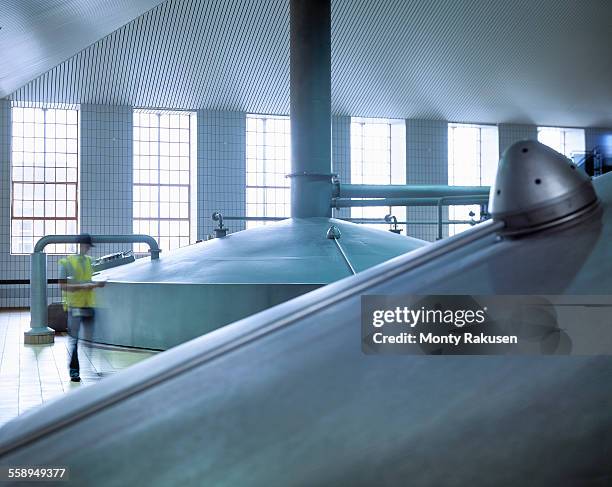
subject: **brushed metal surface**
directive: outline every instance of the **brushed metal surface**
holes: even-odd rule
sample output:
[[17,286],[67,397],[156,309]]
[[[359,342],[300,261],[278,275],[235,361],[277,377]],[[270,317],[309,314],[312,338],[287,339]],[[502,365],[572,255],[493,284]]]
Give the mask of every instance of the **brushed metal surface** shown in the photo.
[[307,219],[292,219],[231,234],[225,237],[162,253],[159,260],[142,259],[98,274],[94,279],[107,281],[106,287],[97,290],[97,314],[93,339],[98,342],[164,350],[260,311],[350,275],[351,271],[333,241],[326,237],[331,224],[341,229],[343,247],[357,272],[427,244],[423,241],[398,235],[382,229],[373,229],[340,220],[325,218]]
[[524,232],[541,226],[569,220],[573,215],[577,215],[588,206],[596,203],[597,197],[589,176],[566,157],[540,142],[529,140],[524,140],[514,144],[505,151],[499,163],[495,181],[490,190],[490,203],[489,210],[494,219],[503,220],[509,232]]
[[360,347],[360,294],[398,293],[612,294],[612,174],[595,179],[595,188],[602,201],[600,214],[518,239],[498,239],[489,234],[411,270],[395,272],[444,242],[415,251],[216,331],[147,360],[92,387],[63,398],[10,423],[0,430],[0,464],[25,464],[31,457],[44,464],[69,463],[72,477],[88,485],[124,485],[128,483],[199,485],[203,479],[212,485],[492,485],[608,485],[612,476],[611,357],[459,357],[365,356]]

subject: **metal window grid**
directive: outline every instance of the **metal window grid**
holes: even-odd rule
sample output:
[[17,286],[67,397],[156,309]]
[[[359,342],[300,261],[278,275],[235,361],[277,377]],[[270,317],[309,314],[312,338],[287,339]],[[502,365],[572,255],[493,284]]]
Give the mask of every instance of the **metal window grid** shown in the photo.
[[[387,185],[392,183],[391,152],[391,123],[381,120],[374,120],[370,121],[364,120],[351,120],[351,184],[376,184]],[[351,218],[372,219],[379,219],[392,212],[391,207],[371,207],[367,208],[351,208],[350,214]],[[380,229],[379,225],[365,224],[370,227]]]
[[[497,127],[490,125],[484,125],[453,123],[448,123],[448,185],[486,186],[493,183],[494,175],[498,159],[498,132]],[[469,206],[449,206],[449,220],[470,220],[469,211],[475,212],[475,219],[480,218],[480,208],[477,204]],[[453,235],[467,229],[471,225],[461,224],[450,224],[449,229],[449,235]]]
[[[193,112],[183,112],[134,110],[134,159],[133,228],[135,233],[145,233],[157,239],[162,249],[174,249],[190,244],[192,240],[191,221],[192,144]],[[137,243],[133,248],[138,253],[146,252],[146,246]]]
[[[283,116],[260,115],[248,114],[246,121],[247,154],[246,165],[247,182],[246,187],[246,209],[248,217],[288,217],[290,213],[290,181],[286,176],[291,172],[290,147],[290,122],[289,117]],[[247,221],[247,228],[266,224],[266,221]]]
[[[78,202],[79,178],[79,117],[78,110],[57,105],[44,107],[23,106],[13,105],[12,110],[11,186],[11,254],[24,254],[31,253],[37,240],[46,234],[73,234],[78,232],[79,207]],[[49,246],[46,253],[63,254],[75,252],[76,246],[69,244],[58,244]]]
[[585,149],[585,133],[584,129],[560,127],[537,127],[538,141],[546,145],[563,154],[571,159],[574,153],[584,153]]

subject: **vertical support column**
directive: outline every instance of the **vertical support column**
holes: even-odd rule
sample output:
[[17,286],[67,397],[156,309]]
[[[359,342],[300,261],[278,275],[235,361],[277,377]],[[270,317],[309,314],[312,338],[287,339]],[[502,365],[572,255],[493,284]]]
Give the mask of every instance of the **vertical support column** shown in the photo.
[[31,254],[31,277],[30,282],[31,304],[31,329],[24,333],[24,344],[50,344],[54,342],[54,331],[47,326],[48,319],[47,300],[47,255],[43,252],[35,252]]
[[332,184],[331,179],[331,0],[291,0],[290,9],[291,48],[290,53],[290,100],[292,173],[291,208],[292,217],[331,217]]

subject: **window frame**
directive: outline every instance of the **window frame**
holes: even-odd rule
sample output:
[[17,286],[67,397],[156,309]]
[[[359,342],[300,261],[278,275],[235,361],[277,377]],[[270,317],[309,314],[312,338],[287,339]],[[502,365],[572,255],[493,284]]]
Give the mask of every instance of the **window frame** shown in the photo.
[[[556,151],[556,149],[541,141],[540,136],[541,132],[552,130],[557,131],[562,135],[562,143],[563,149],[562,154],[569,159],[573,159],[573,155],[571,152],[578,154],[584,155],[586,151],[586,132],[583,128],[569,127],[545,126],[537,126],[537,140]],[[581,148],[576,151],[571,151],[569,155],[567,152],[567,134],[571,132],[576,134],[580,134],[582,141]]]
[[[448,122],[448,173],[447,184],[451,186],[458,184],[451,180],[451,174],[454,181],[454,175],[458,165],[454,159],[455,153],[451,148],[455,143],[455,137],[451,135],[451,131],[460,128],[471,128],[478,129],[478,184],[466,184],[470,186],[487,186],[493,184],[493,179],[490,184],[486,184],[487,176],[494,179],[496,171],[491,168],[490,174],[485,174],[483,159],[483,150],[485,139],[483,135],[483,130],[492,130],[495,134],[494,140],[491,144],[493,157],[496,166],[499,161],[499,127],[495,124]],[[464,218],[457,218],[456,212],[465,210],[466,212],[473,211],[478,215],[480,211],[480,205],[450,205],[448,208],[448,220]],[[469,228],[470,224],[448,224],[448,232],[451,236],[461,232]]]
[[[132,169],[133,178],[132,185],[132,228],[134,233],[147,233],[154,237],[163,248],[163,240],[168,240],[168,246],[166,250],[173,250],[195,243],[197,235],[197,112],[189,110],[166,110],[143,108],[133,108],[133,115],[152,115],[157,117],[157,123],[155,127],[149,123],[145,126],[137,124],[134,116],[132,127],[133,159],[134,163]],[[188,156],[182,156],[179,149],[179,156],[170,156],[170,145],[184,143],[180,141],[162,141],[161,130],[161,117],[165,115],[169,116],[176,115],[183,116],[187,115],[189,120],[188,133]],[[136,201],[136,188],[146,188],[150,189],[154,187],[157,193],[156,200],[156,217],[136,215],[136,205],[143,204],[154,204],[150,197],[147,201],[140,199]],[[186,217],[172,217],[172,204],[185,204],[181,201],[162,201],[162,188],[168,189],[168,194],[172,195],[176,189],[186,188],[187,202]],[[163,222],[168,222],[169,228],[173,222],[178,222],[179,227],[183,221],[187,223],[188,235],[183,235],[179,230],[179,235],[172,235],[169,229],[169,236],[162,235],[162,228]],[[187,171],[172,168],[171,162],[174,157],[189,157]],[[149,140],[136,139],[136,128],[156,131],[155,140]],[[147,171],[156,173],[156,182],[141,182],[136,176],[137,171]],[[140,154],[140,143],[153,144],[157,145],[156,154]],[[170,179],[173,172],[178,172],[179,181],[181,172],[187,172],[187,183],[171,183]],[[138,254],[147,254],[146,244],[133,244],[134,252]],[[137,164],[140,157],[148,157],[148,165],[145,170]],[[148,232],[137,231],[137,222],[147,222]],[[161,168],[161,157],[168,157],[169,165],[167,170]],[[168,171],[168,183],[161,183],[161,171]],[[162,217],[162,206],[165,202],[169,205],[167,217]],[[168,143],[168,156],[162,155],[161,146]],[[170,246],[173,237],[178,239],[178,246],[174,247]],[[180,127],[171,126],[169,118],[168,130],[176,129],[185,130]],[[151,232],[149,226],[154,223],[156,227],[156,232]],[[150,161],[155,157],[155,167],[151,168]],[[187,239],[187,244],[182,244],[181,239]]]
[[[404,119],[384,118],[351,117],[350,124],[350,153],[351,157],[350,168],[350,184],[406,184],[407,177],[406,172],[406,123]],[[369,150],[364,143],[363,127],[367,125],[386,125],[388,144],[388,169],[389,176],[388,181],[377,183],[364,180],[363,165],[372,163],[366,159],[364,150]],[[382,213],[385,208],[385,214],[391,214],[397,217],[398,221],[407,221],[406,207],[390,207],[355,207],[349,209],[350,218],[361,219],[382,219],[385,215],[379,216],[374,214]],[[361,125],[360,150],[360,161],[361,169],[358,182],[355,178],[357,166],[353,156],[355,151],[354,144],[354,125]],[[382,224],[372,224],[364,223],[362,225],[384,231],[386,227]],[[397,227],[407,233],[406,225],[400,223]],[[366,216],[370,212],[372,216]]]
[[[245,192],[245,211],[248,218],[270,217],[277,218],[289,218],[291,213],[290,203],[291,199],[291,181],[286,177],[291,171],[291,129],[289,116],[277,115],[248,113],[246,117],[246,162],[245,173],[246,177]],[[267,179],[277,179],[280,173],[269,169],[269,165],[275,165],[280,161],[285,164],[284,168],[286,185],[268,184]],[[267,130],[267,125],[272,121],[280,121],[286,124],[286,131]],[[283,201],[279,203],[276,199],[270,203],[267,199],[269,190],[283,193]],[[250,190],[262,190],[263,200],[253,202],[249,200]],[[246,220],[246,229],[265,225],[270,221],[260,220]],[[281,147],[286,153],[286,157],[280,159],[268,156],[269,152]],[[263,126],[262,130],[249,130],[249,120],[261,121]],[[271,136],[285,138],[285,143],[281,146],[267,143]],[[249,179],[253,176],[257,181],[258,175],[262,175],[263,184],[250,184]],[[284,209],[284,215],[278,215],[277,208],[280,204]],[[249,152],[254,146],[255,158],[249,157]],[[257,165],[260,160],[263,166],[261,171],[257,170]],[[255,137],[255,145],[249,143],[250,137]],[[258,153],[258,147],[262,147],[262,154],[260,159]],[[255,165],[255,171],[250,166],[251,159]],[[257,140],[261,134],[262,142],[260,145]],[[257,207],[261,206],[262,215]],[[274,210],[269,205],[275,205]],[[255,212],[250,208],[255,207]]]
[[[42,222],[45,228],[45,222],[74,222],[75,233],[79,233],[80,221],[80,191],[81,147],[80,106],[65,104],[44,104],[40,105],[30,104],[12,103],[11,108],[10,178],[9,177],[10,208],[9,251],[10,255],[28,255],[32,252],[22,251],[24,247],[23,224],[21,237],[15,236],[13,232],[13,222],[32,222],[32,251],[38,240],[47,234],[59,235],[59,233],[49,233],[43,230],[43,235],[37,238],[34,229],[35,222]],[[59,169],[65,169],[66,176],[64,181],[46,179],[47,169],[57,170],[56,161],[50,168],[48,160],[51,154],[47,148],[51,137],[47,135],[49,125],[75,126],[75,137],[61,137],[53,136],[54,143],[59,140],[74,140],[76,147],[76,153],[69,152],[67,146],[64,151],[53,151],[54,157],[58,154],[63,154],[67,160]],[[43,156],[42,167],[34,160],[31,166],[26,165],[23,160],[19,166],[15,164],[14,138],[29,139],[41,138],[43,146],[42,152]],[[16,215],[16,188],[19,185],[25,186],[32,185],[32,198],[26,200],[22,192],[21,202],[32,201],[33,205],[32,216]],[[57,210],[57,202],[65,202],[65,213],[68,213],[68,203],[74,203],[74,216],[45,216],[47,205],[51,201]],[[61,123],[48,121],[48,113],[52,110],[73,111],[76,118],[74,123]],[[46,186],[63,186],[67,196],[69,187],[74,186],[74,200],[68,196],[64,199],[47,199]],[[42,137],[27,137],[23,134],[15,136],[15,127],[17,123],[25,124],[32,123],[36,134],[36,125],[42,125]],[[76,244],[54,244],[48,246],[45,251],[48,255],[64,255],[76,253]],[[30,180],[26,180],[24,176],[19,180],[15,180],[15,169],[20,168],[24,170],[31,167],[34,174],[37,169],[43,169],[44,175],[42,179],[38,181],[35,176]],[[36,113],[33,122],[26,122],[25,117],[25,110],[41,110],[43,114],[43,122],[36,122]],[[35,201],[43,201],[43,216],[36,216],[34,205]],[[23,119],[18,122],[14,120],[15,109],[24,110]],[[36,192],[35,187],[43,185],[43,200],[36,199]],[[15,251],[14,247],[16,238],[21,238],[22,252]],[[68,160],[69,155],[75,155],[76,167],[70,167]],[[68,172],[73,168],[75,172],[75,180],[68,180]],[[21,150],[22,155],[30,151]],[[32,154],[41,153],[35,150]],[[64,233],[70,233],[67,229]]]

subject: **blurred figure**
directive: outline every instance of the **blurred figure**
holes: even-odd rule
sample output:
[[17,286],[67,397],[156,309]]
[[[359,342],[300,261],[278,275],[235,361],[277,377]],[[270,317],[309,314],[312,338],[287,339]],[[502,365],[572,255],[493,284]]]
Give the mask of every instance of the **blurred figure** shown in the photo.
[[86,336],[91,336],[94,322],[95,295],[94,288],[103,287],[105,283],[101,282],[96,283],[92,282],[93,269],[91,257],[87,255],[90,250],[94,246],[90,234],[80,234],[79,239],[79,253],[75,255],[69,255],[59,261],[60,267],[60,286],[63,292],[64,302],[64,308],[67,312],[68,318],[68,330],[70,338],[69,357],[69,370],[71,381],[80,383],[80,369],[78,357],[78,341],[81,328]]

